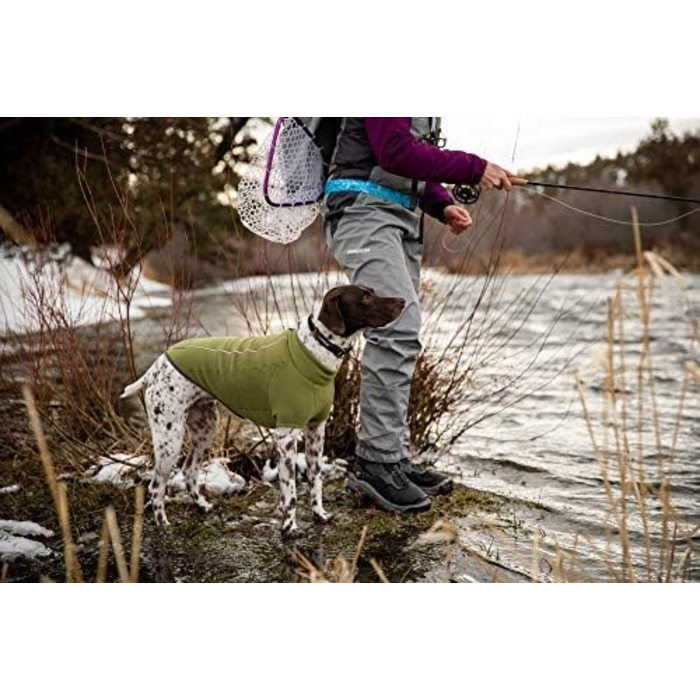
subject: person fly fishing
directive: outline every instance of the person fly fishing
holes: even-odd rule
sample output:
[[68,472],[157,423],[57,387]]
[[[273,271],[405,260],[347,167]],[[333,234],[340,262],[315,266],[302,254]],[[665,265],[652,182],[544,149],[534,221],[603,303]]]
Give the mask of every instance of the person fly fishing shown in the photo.
[[408,302],[400,318],[384,328],[368,330],[362,362],[359,427],[354,465],[348,479],[349,489],[366,496],[385,509],[404,512],[429,508],[430,496],[449,492],[454,485],[449,477],[432,470],[420,468],[410,460],[410,438],[407,413],[412,379],[420,350],[421,312],[419,302],[420,267],[424,248],[420,210],[446,224],[455,235],[463,234],[473,223],[468,213],[440,183],[474,184],[483,189],[511,189],[510,172],[473,154],[441,148],[440,118],[359,118],[340,118],[336,143],[325,187],[324,212],[324,234],[329,249],[352,284],[370,287],[376,294],[403,297]]
[[[288,244],[298,239],[323,209],[325,238],[331,251],[352,284],[370,288],[377,294],[406,299],[405,311],[393,324],[366,332],[360,395],[360,417],[355,460],[347,485],[389,510],[406,511],[429,508],[431,496],[449,491],[454,484],[447,476],[417,466],[410,461],[410,438],[407,415],[412,379],[421,347],[419,289],[423,240],[420,210],[445,223],[456,236],[470,228],[471,216],[460,204],[474,204],[483,189],[521,187],[532,194],[544,196],[580,214],[627,226],[631,224],[583,210],[539,190],[551,188],[698,204],[700,200],[673,195],[631,191],[524,179],[473,154],[443,149],[439,118],[386,118],[282,117],[258,150],[239,185],[237,209],[242,223],[252,232],[276,244]],[[638,224],[652,226],[672,223],[700,212],[698,207],[664,222]],[[454,184],[451,193],[439,183]]]

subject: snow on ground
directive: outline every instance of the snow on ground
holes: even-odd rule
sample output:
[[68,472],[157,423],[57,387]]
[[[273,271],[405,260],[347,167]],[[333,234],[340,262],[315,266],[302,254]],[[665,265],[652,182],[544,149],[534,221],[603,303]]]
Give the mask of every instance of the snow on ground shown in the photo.
[[[68,323],[74,325],[85,325],[120,319],[127,312],[115,281],[105,268],[94,267],[83,260],[71,255],[69,247],[63,246],[40,255],[24,249],[0,247],[0,337],[13,333],[21,334],[38,331],[43,322],[50,321],[57,325]],[[134,318],[143,316],[148,308],[167,306],[171,304],[171,288],[167,285],[145,279],[138,269],[133,273],[135,284],[131,313]],[[44,319],[38,317],[37,308],[44,306]],[[47,300],[51,300],[51,308],[46,310]]]
[[[149,460],[147,456],[135,456],[122,453],[116,453],[107,457],[101,457],[96,464],[89,468],[87,472],[89,479],[97,483],[111,483],[120,488],[128,489],[134,486],[136,476],[139,471],[141,480],[150,480],[153,472],[149,469],[142,469],[148,464]],[[227,468],[225,460],[221,459],[213,459],[201,466],[198,471],[198,483],[208,493],[212,495],[227,495],[242,490],[246,484],[244,479]],[[184,476],[181,470],[173,472],[168,485],[176,491],[184,492],[186,488]]]
[[33,537],[50,537],[54,535],[53,532],[31,521],[22,521],[0,520],[0,531],[15,535]]
[[21,487],[17,484],[13,484],[15,485],[12,485],[0,488],[0,495],[5,494],[11,494],[19,492],[20,488]]
[[147,456],[135,456],[123,453],[116,453],[107,457],[100,457],[97,463],[89,468],[87,473],[91,480],[97,483],[111,483],[116,486],[122,488],[130,488],[134,486],[134,481],[131,477],[135,471],[149,462]]
[[51,554],[51,550],[41,543],[30,539],[11,535],[0,530],[0,561],[5,562],[11,562],[21,557],[33,559],[33,558],[49,556]]
[[[213,459],[198,469],[198,483],[206,492],[212,495],[225,496],[243,490],[247,484],[241,476],[230,471],[223,459]],[[182,471],[177,471],[172,476],[169,483],[170,487],[182,492],[186,491],[185,479]]]
[[[110,483],[120,488],[133,488],[138,476],[140,481],[148,481],[152,476],[153,470],[145,468],[150,459],[145,456],[136,456],[123,453],[116,453],[106,457],[102,457],[92,466],[87,471],[88,478],[95,483]],[[200,466],[198,472],[198,481],[200,486],[211,495],[228,495],[245,489],[246,483],[242,477],[229,469],[225,459],[215,458]],[[339,459],[333,462],[322,462],[322,474],[331,478],[337,478],[345,474],[347,464],[346,460]],[[186,488],[184,476],[182,470],[175,470],[169,481],[169,487],[176,491],[184,492]],[[278,479],[278,470],[268,459],[263,466],[263,481],[270,483]],[[305,454],[301,453],[296,456],[297,475],[301,478],[305,477],[307,466]]]
[[37,537],[53,537],[53,532],[31,521],[14,521],[0,520],[0,562],[11,562],[21,557],[30,558],[49,556],[52,552],[45,545],[30,538]]

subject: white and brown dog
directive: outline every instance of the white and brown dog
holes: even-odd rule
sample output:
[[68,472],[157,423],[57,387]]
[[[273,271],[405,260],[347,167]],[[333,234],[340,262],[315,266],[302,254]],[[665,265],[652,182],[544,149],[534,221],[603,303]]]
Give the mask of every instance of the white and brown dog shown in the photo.
[[[207,346],[207,339],[185,341],[161,355],[139,380],[125,388],[122,399],[143,390],[155,456],[155,472],[148,491],[158,524],[168,524],[165,512],[165,492],[169,477],[178,462],[187,429],[190,437],[190,450],[182,465],[190,498],[205,512],[213,507],[199,491],[197,469],[214,434],[217,422],[217,404],[222,403],[231,410],[273,429],[281,492],[282,530],[285,535],[296,531],[296,445],[303,429],[305,437],[307,474],[314,516],[326,521],[329,516],[323,508],[321,468],[327,411],[299,411],[300,406],[317,405],[318,401],[302,394],[315,388],[304,380],[285,393],[284,381],[270,380],[269,372],[258,374],[240,371],[239,357],[254,354],[257,359],[265,352],[277,353],[273,361],[275,367],[283,367],[279,353],[288,346],[292,349],[288,364],[291,368],[310,358],[322,373],[325,368],[330,384],[325,395],[332,401],[333,377],[358,334],[364,329],[382,327],[394,321],[403,311],[406,302],[402,298],[378,297],[372,289],[354,285],[335,287],[327,293],[317,316],[302,320],[296,329],[265,338],[241,339],[216,339]],[[235,398],[236,374],[245,374],[245,393],[255,393],[255,401],[273,392],[276,409],[261,413],[260,406],[247,415]],[[213,370],[198,372],[198,363],[203,354],[217,363]],[[221,377],[226,388],[223,397],[210,380],[213,375]],[[178,358],[187,353],[192,353],[184,372]],[[296,409],[285,412],[285,402]],[[250,386],[252,380],[266,386]],[[172,352],[184,347],[184,352]]]

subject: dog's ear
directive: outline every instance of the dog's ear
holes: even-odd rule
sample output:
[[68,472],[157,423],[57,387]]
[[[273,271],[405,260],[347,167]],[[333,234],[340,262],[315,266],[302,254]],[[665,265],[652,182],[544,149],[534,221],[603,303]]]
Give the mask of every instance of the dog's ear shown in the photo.
[[339,336],[344,336],[346,332],[346,326],[341,309],[340,300],[342,293],[342,289],[334,289],[329,292],[325,296],[319,316],[319,321],[323,323],[330,331]]

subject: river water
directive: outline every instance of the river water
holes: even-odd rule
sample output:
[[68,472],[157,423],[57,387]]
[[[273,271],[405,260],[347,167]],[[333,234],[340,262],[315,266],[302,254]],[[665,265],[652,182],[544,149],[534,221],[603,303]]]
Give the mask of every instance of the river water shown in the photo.
[[[670,281],[667,291],[656,283],[651,306],[651,351],[655,396],[646,388],[641,402],[643,422],[639,431],[638,367],[643,334],[634,294],[635,280],[620,273],[600,275],[504,276],[491,281],[476,277],[456,277],[429,270],[424,273],[424,342],[432,352],[440,352],[456,338],[465,348],[458,362],[470,362],[469,386],[458,409],[446,419],[447,428],[458,430],[466,420],[472,426],[446,451],[429,455],[468,486],[509,497],[509,505],[494,519],[503,534],[481,523],[462,522],[462,537],[487,557],[513,569],[536,567],[544,578],[550,575],[558,551],[576,554],[575,578],[601,581],[611,577],[605,561],[617,562],[621,547],[574,378],[580,376],[594,438],[600,449],[616,453],[605,376],[608,301],[623,283],[625,378],[624,392],[618,372],[618,406],[627,405],[627,443],[633,466],[641,453],[648,484],[658,488],[662,474],[672,474],[672,502],[685,534],[700,523],[700,406],[697,383],[689,382],[679,422],[679,404],[688,361],[700,364],[691,347],[692,319],[700,310],[700,275],[686,275],[687,290]],[[190,308],[193,331],[216,335],[289,327],[336,280],[316,274],[297,277],[251,278],[196,292]],[[661,522],[659,502],[649,496],[648,528],[654,559],[647,563],[643,521],[631,497],[627,524],[632,560],[639,578],[646,578],[649,563],[653,579],[657,572]],[[135,324],[144,363],[160,349],[163,312]],[[614,491],[619,482],[617,460],[611,459],[608,477]],[[687,576],[700,580],[697,557]],[[677,562],[686,548],[686,540],[678,544]],[[447,353],[445,362],[454,361],[455,349]],[[253,325],[243,322],[242,309]]]

